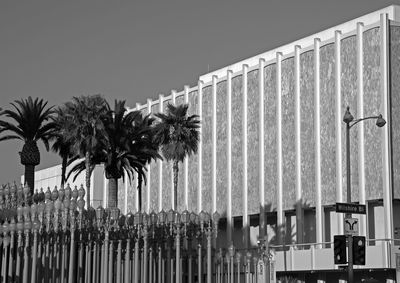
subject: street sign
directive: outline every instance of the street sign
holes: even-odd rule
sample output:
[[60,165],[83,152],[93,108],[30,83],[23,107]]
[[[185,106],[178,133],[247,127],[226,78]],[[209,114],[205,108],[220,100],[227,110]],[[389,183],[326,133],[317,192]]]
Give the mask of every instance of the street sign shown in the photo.
[[345,218],[344,221],[344,231],[345,235],[359,236],[358,235],[359,233],[358,220],[357,218]]
[[366,205],[359,204],[345,203],[336,203],[336,212],[339,213],[343,213],[360,214],[366,214]]

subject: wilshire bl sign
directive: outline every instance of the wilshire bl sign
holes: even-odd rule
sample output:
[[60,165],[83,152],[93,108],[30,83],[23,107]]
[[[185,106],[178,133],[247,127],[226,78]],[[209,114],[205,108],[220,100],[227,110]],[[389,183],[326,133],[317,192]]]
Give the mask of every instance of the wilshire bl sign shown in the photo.
[[366,205],[359,204],[343,203],[336,203],[336,212],[339,213],[343,213],[360,214],[366,214]]

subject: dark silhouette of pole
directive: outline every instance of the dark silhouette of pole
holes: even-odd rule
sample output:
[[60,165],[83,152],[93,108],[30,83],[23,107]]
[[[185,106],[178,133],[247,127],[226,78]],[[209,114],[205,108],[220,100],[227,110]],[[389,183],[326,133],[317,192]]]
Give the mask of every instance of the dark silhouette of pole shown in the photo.
[[[378,127],[382,127],[387,123],[382,117],[382,115],[367,117],[354,120],[354,118],[350,112],[348,106],[342,121],[346,124],[346,154],[347,190],[347,203],[351,203],[351,175],[350,152],[350,128],[360,122],[364,120],[371,119],[377,119],[376,124]],[[348,283],[354,283],[353,257],[352,243],[353,241],[352,235],[347,235],[348,243]],[[346,218],[351,218],[353,214],[349,213],[346,213]]]

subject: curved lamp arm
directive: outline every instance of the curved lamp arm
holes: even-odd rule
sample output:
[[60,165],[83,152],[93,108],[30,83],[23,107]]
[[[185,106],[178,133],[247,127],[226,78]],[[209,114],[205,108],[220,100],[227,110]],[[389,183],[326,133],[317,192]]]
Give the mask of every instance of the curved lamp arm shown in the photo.
[[[380,127],[384,126],[386,123],[387,122],[383,119],[381,114],[377,116],[373,116],[357,119],[353,121],[349,124],[349,128],[353,127],[353,126],[362,121],[370,119],[377,119],[377,126]],[[381,122],[382,124],[379,123]]]

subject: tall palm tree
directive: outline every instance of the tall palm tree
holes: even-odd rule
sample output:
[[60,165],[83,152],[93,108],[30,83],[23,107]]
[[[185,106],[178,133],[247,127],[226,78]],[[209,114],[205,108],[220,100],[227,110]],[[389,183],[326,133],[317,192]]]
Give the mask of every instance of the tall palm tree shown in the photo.
[[36,98],[34,101],[30,96],[26,99],[17,100],[13,103],[9,103],[13,106],[14,110],[4,110],[1,114],[14,121],[14,123],[1,119],[0,122],[0,133],[7,131],[12,132],[11,134],[0,137],[0,141],[6,140],[17,139],[22,140],[24,143],[21,153],[19,151],[21,164],[25,166],[25,182],[30,189],[32,195],[34,191],[34,167],[40,163],[40,153],[36,141],[41,140],[45,146],[46,150],[49,150],[49,140],[53,133],[54,123],[48,121],[51,117],[53,113],[53,107],[46,107],[47,103],[42,99]]
[[148,161],[159,157],[156,146],[151,147],[152,131],[151,125],[152,121],[148,123],[143,123],[144,120],[148,122],[148,118],[143,118],[141,112],[137,111],[128,112],[125,106],[125,101],[116,101],[113,112],[109,107],[108,115],[104,121],[105,130],[107,137],[105,147],[103,151],[104,155],[105,174],[109,181],[109,199],[108,203],[109,207],[117,207],[118,179],[123,178],[126,171],[130,181],[135,170],[139,176],[145,176],[145,166]]
[[[149,163],[157,158],[162,159],[161,155],[158,153],[159,147],[155,139],[155,130],[154,123],[155,119],[151,115],[147,115],[143,116],[140,111],[135,111],[139,113],[135,117],[133,125],[133,129],[134,137],[132,145],[132,151],[141,161],[145,165]],[[142,209],[142,184],[147,182],[146,177],[145,170],[135,170],[138,174],[138,184],[137,188],[138,192],[138,197],[139,211],[143,210]]]
[[86,188],[88,203],[86,204],[90,205],[90,177],[98,158],[96,155],[104,145],[106,137],[103,121],[107,111],[107,104],[104,98],[100,95],[90,95],[88,96],[73,97],[72,101],[65,104],[65,109],[67,117],[72,121],[73,125],[68,132],[65,132],[65,140],[73,146],[71,148],[73,153],[83,159],[84,157],[86,177]]
[[65,183],[67,179],[66,176],[66,171],[68,163],[76,159],[80,156],[76,155],[74,157],[72,150],[72,144],[71,140],[67,140],[68,135],[71,130],[74,126],[72,117],[67,114],[67,108],[64,106],[55,109],[55,114],[53,120],[55,127],[54,133],[52,139],[53,142],[52,146],[52,150],[57,153],[58,153],[62,160],[61,169],[61,188],[64,188]]
[[198,145],[200,137],[199,132],[200,123],[198,115],[194,115],[188,116],[188,104],[186,104],[175,106],[171,104],[168,104],[166,113],[157,113],[156,116],[161,120],[156,126],[155,142],[160,145],[161,151],[165,159],[173,162],[174,186],[174,209],[177,210],[177,188],[178,182],[179,162],[183,162],[186,157],[196,153],[198,149]]

